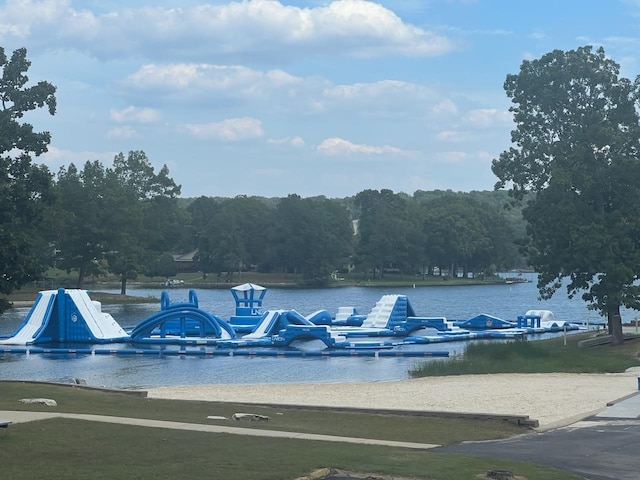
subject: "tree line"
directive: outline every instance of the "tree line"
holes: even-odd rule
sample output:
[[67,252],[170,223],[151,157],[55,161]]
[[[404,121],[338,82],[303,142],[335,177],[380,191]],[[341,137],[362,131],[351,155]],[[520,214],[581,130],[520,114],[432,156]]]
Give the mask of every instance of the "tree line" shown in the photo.
[[202,197],[193,200],[186,208],[190,222],[182,248],[197,248],[199,268],[205,272],[233,272],[252,267],[263,272],[288,272],[296,274],[307,284],[321,285],[328,281],[332,272],[344,273],[352,268],[370,278],[381,278],[388,270],[410,275],[432,274],[434,270],[478,274],[513,266],[519,259],[515,241],[518,230],[522,232],[524,227],[506,217],[504,207],[508,199],[499,192],[476,192],[485,198],[503,197],[496,204],[478,199],[470,194],[447,191],[417,192],[412,196],[383,189],[362,191],[353,197],[343,199],[303,198],[295,194],[279,199],[241,196],[225,199]]
[[388,190],[365,190],[347,199],[303,198],[295,194],[276,199],[242,195],[232,198],[203,197],[188,199],[179,198],[180,188],[170,176],[166,165],[157,174],[143,150],[116,155],[110,167],[98,161],[87,161],[80,169],[72,163],[54,175],[39,167],[47,194],[26,200],[34,204],[23,212],[37,211],[37,222],[29,231],[33,271],[23,279],[35,278],[51,267],[77,273],[77,287],[81,289],[86,277],[116,274],[120,280],[122,294],[126,293],[127,281],[142,275],[168,277],[177,274],[173,254],[194,251],[197,270],[205,274],[227,274],[252,269],[267,273],[286,272],[295,274],[303,284],[320,286],[329,282],[331,273],[354,269],[369,278],[381,278],[389,271],[412,275],[443,271],[479,274],[513,266],[518,258],[515,242],[517,226],[508,220],[498,197],[508,200],[504,192],[477,192],[477,196],[449,191],[417,192],[413,197]]
[[[116,274],[120,280],[122,294],[126,293],[127,282],[141,275],[169,277],[177,274],[173,254],[196,250],[195,259],[198,271],[220,275],[250,269],[266,272],[290,272],[298,276],[302,284],[321,286],[329,281],[331,273],[354,269],[369,278],[382,278],[387,270],[411,275],[432,274],[434,270],[479,274],[514,265],[518,258],[514,241],[517,225],[506,217],[503,206],[507,199],[505,192],[456,193],[451,191],[417,192],[412,196],[387,190],[365,190],[347,199],[303,198],[295,194],[276,199],[242,195],[234,198],[201,197],[193,199],[179,198],[180,188],[170,176],[166,165],[157,174],[143,150],[116,155],[110,167],[98,161],[87,161],[80,169],[72,163],[52,175],[45,167],[31,165],[38,173],[38,185],[28,174],[20,182],[31,187],[31,195],[25,195],[23,208],[14,209],[11,233],[3,223],[3,235],[18,235],[28,240],[19,271],[24,275],[11,283],[14,289],[41,275],[50,267],[77,272],[77,287],[81,289],[86,277]],[[10,284],[7,278],[4,294]]]

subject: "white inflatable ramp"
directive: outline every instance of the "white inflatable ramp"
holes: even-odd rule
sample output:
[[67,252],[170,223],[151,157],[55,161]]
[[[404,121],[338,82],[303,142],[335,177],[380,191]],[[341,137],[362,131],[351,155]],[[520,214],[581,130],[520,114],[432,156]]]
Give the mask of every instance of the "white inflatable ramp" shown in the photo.
[[[106,341],[114,341],[128,338],[128,334],[124,330],[115,320],[110,314],[102,312],[100,302],[92,301],[85,290],[67,290],[66,293],[71,300],[67,305],[76,307],[79,314],[78,318],[83,320],[89,334],[89,338],[98,343]],[[73,315],[71,319],[73,323]]]
[[13,334],[10,338],[0,339],[0,344],[17,345],[31,345],[41,332],[48,322],[51,316],[57,291],[53,290],[41,291],[38,295],[33,305],[24,321]]
[[25,345],[49,343],[102,343],[128,341],[130,337],[109,313],[102,313],[100,303],[92,301],[86,291],[72,289],[68,290],[60,289],[40,292],[26,319],[11,337],[0,340],[0,344],[17,345]]
[[376,303],[362,324],[362,328],[387,328],[390,319],[400,295],[389,295],[383,295]]

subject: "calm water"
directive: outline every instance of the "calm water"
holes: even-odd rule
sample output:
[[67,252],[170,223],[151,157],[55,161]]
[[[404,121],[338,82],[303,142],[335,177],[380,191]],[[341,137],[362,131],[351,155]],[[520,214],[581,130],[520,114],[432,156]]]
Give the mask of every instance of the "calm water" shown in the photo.
[[[0,379],[65,381],[72,378],[84,379],[91,385],[125,388],[135,387],[146,388],[165,385],[257,383],[380,381],[408,378],[408,370],[417,363],[430,360],[411,358],[376,358],[356,357],[352,358],[232,357],[175,357],[153,358],[138,356],[82,355],[0,354]],[[550,301],[540,301],[534,282],[508,285],[448,286],[408,288],[372,288],[352,287],[310,290],[270,289],[264,299],[263,309],[294,309],[305,315],[324,308],[334,314],[339,306],[354,306],[363,314],[367,314],[383,294],[406,294],[418,316],[443,316],[450,320],[464,320],[484,312],[511,321],[532,308],[552,310],[557,320],[593,323],[603,321],[594,312],[590,312],[581,300],[568,300],[561,291]],[[216,290],[197,290],[200,308],[226,319],[234,313],[235,305],[229,289]],[[133,305],[104,305],[103,310],[111,313],[122,326],[132,326],[160,310],[160,304],[137,304]],[[0,315],[0,334],[12,333],[26,316],[29,308],[18,308]],[[454,354],[461,352],[465,342],[415,346],[420,349],[447,350]],[[187,301],[188,289],[172,289],[170,293],[171,301]],[[129,289],[130,295],[160,297],[161,290]],[[623,312],[623,320],[634,318],[633,312]]]

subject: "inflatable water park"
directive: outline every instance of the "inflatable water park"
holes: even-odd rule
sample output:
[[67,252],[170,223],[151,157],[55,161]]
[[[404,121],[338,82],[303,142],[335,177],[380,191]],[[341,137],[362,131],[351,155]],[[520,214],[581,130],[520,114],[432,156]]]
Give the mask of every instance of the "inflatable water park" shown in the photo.
[[160,310],[133,327],[124,329],[109,313],[103,312],[100,302],[92,300],[87,290],[62,288],[40,292],[21,325],[11,335],[0,335],[0,353],[26,353],[146,355],[305,356],[411,356],[416,357],[449,356],[449,351],[415,348],[419,345],[479,339],[523,339],[529,334],[561,332],[581,329],[579,325],[557,320],[549,310],[530,310],[512,322],[487,314],[481,314],[465,321],[451,321],[443,317],[418,317],[406,295],[383,295],[367,314],[360,314],[355,307],[339,307],[334,316],[327,310],[320,310],[304,315],[293,309],[262,309],[267,288],[247,282],[230,289],[235,303],[235,314],[226,319],[200,308],[196,290],[189,290],[187,300],[171,301],[168,291],[163,291],[160,300]]

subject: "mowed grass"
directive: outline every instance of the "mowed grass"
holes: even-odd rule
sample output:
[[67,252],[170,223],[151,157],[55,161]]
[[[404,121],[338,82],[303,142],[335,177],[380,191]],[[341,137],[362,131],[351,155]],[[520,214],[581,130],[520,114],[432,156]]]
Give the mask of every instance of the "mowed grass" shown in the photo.
[[[177,422],[243,427],[248,425],[231,420],[233,413],[249,413],[268,416],[269,422],[251,422],[250,428],[296,432],[446,445],[468,440],[485,440],[503,438],[526,432],[525,428],[501,419],[407,415],[386,413],[379,414],[306,408],[277,407],[216,402],[167,400],[60,385],[14,382],[0,382],[0,410],[42,411],[47,412],[52,410],[69,413],[80,413],[172,421]],[[19,403],[20,398],[52,398],[59,406],[51,407]],[[207,416],[221,416],[228,420],[210,420]]]
[[621,372],[631,367],[640,365],[639,357],[640,351],[640,339],[632,339],[625,341],[624,345],[614,347],[608,344],[580,348],[579,342],[595,337],[593,333],[585,332],[543,340],[499,342],[493,341],[468,343],[462,357],[455,359],[437,360],[421,363],[410,371],[410,375],[415,377],[470,374],[503,373],[548,373],[555,372],[578,373],[606,373]]
[[[36,478],[59,479],[176,479],[199,478],[261,480],[299,478],[325,466],[351,471],[436,480],[474,479],[490,470],[509,470],[529,480],[555,479],[560,480],[576,480],[577,476],[529,463],[450,454],[438,454],[423,450],[297,439],[264,438],[252,436],[186,431],[58,418],[12,425],[6,430],[0,431],[0,466],[3,478],[19,480]],[[225,425],[373,438],[443,444],[469,439],[486,439],[504,437],[523,432],[522,428],[500,421],[336,412],[329,410],[302,410],[202,402],[172,401],[52,385],[2,381],[0,385],[0,409],[89,413],[201,423],[214,423],[206,419],[206,415],[228,415],[240,411],[270,415],[270,421],[245,424],[226,421]],[[54,398],[59,406],[51,407],[21,404],[18,399],[34,397]]]
[[39,478],[56,479],[181,479],[204,478],[211,479],[276,480],[295,479],[309,474],[317,469],[331,466],[353,472],[366,472],[425,479],[449,480],[476,479],[478,475],[494,469],[507,469],[530,480],[554,479],[559,480],[575,480],[579,477],[532,464],[458,455],[433,454],[427,451],[296,439],[268,439],[250,436],[169,430],[63,419],[54,419],[11,426],[9,431],[0,433],[0,463],[2,467],[2,478],[17,480]]

